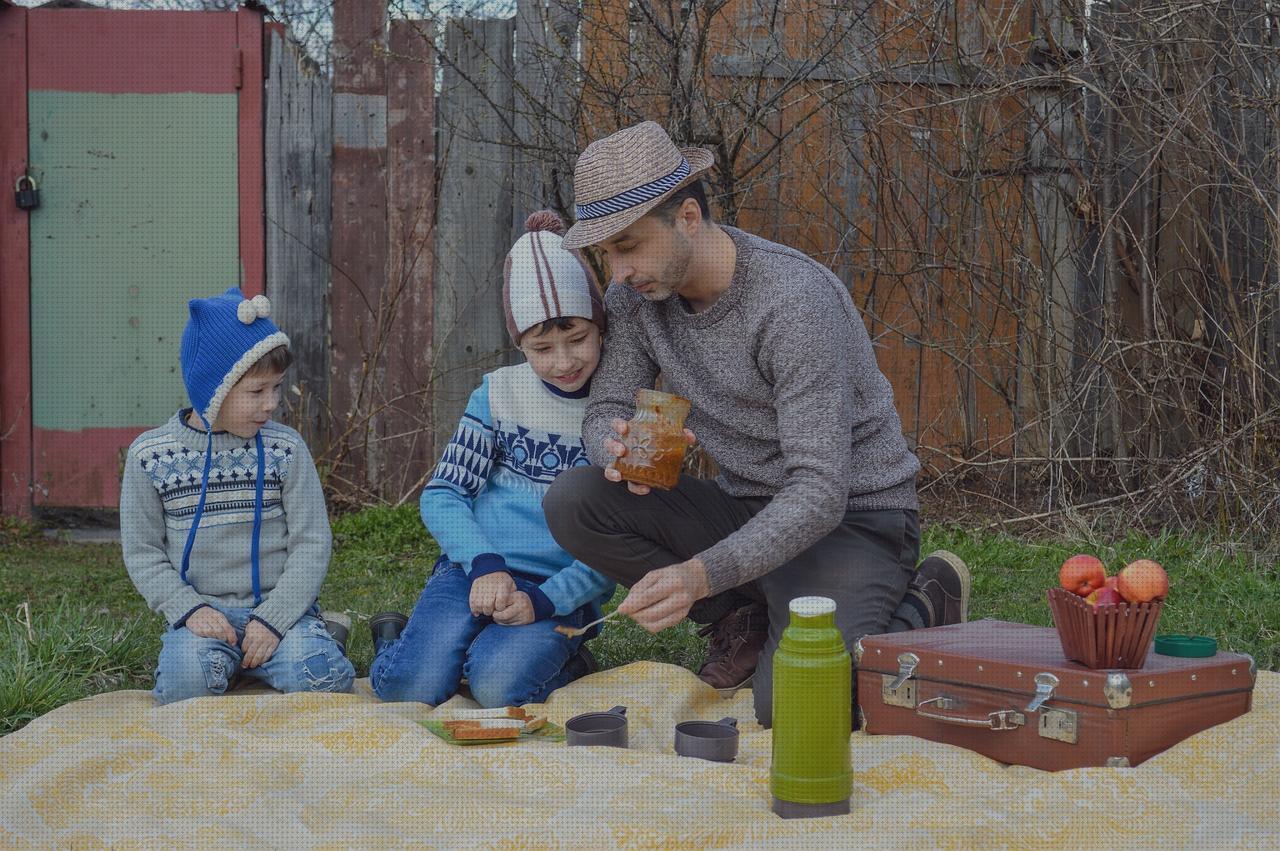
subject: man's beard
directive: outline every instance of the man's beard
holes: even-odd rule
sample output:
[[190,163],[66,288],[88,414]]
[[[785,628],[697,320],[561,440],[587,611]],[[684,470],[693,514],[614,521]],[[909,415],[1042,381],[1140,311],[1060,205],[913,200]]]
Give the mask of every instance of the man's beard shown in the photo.
[[691,259],[692,252],[688,239],[678,236],[675,254],[663,269],[659,276],[654,280],[652,289],[649,293],[643,294],[646,299],[653,302],[665,301],[673,296],[684,282]]

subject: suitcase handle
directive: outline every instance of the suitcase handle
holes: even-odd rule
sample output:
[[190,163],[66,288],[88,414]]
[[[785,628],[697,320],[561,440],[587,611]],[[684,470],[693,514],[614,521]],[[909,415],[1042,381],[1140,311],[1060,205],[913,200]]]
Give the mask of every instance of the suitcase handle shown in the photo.
[[922,707],[933,704],[942,709],[951,709],[959,706],[960,700],[943,695],[920,702],[916,708],[916,714],[921,717],[946,723],[964,726],[982,727],[994,730],[1013,730],[1025,724],[1025,714],[1014,709],[998,710],[979,717],[964,717],[923,711]]

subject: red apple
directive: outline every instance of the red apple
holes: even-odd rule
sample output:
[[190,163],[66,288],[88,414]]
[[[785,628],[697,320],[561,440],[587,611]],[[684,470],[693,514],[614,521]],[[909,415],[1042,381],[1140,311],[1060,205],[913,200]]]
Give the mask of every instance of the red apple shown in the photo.
[[1105,581],[1105,587],[1115,589],[1117,581],[1118,576],[1108,576]]
[[1085,598],[1094,591],[1104,586],[1106,579],[1105,567],[1101,561],[1092,555],[1078,554],[1067,559],[1060,568],[1059,579],[1061,587]]
[[1162,567],[1152,560],[1143,559],[1132,562],[1119,572],[1117,578],[1116,589],[1125,600],[1132,603],[1147,602],[1167,595],[1169,588],[1168,576]]
[[1110,585],[1106,585],[1091,595],[1093,605],[1097,607],[1120,604],[1125,602],[1124,598]]

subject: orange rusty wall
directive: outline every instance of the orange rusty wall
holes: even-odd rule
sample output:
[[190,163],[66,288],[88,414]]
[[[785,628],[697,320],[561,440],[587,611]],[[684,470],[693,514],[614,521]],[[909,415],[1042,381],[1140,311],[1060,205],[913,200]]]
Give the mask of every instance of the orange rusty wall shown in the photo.
[[[925,6],[875,6],[880,34],[873,48],[859,56],[840,55],[822,41],[834,26],[830,3],[790,3],[777,19],[756,14],[773,3],[741,0],[727,4],[711,23],[703,83],[718,114],[706,122],[712,144],[745,125],[750,105],[777,97],[778,108],[766,110],[737,153],[732,180],[713,172],[711,190],[732,188],[736,224],[811,254],[846,279],[875,342],[881,368],[892,383],[907,439],[919,443],[927,470],[946,468],[949,455],[1011,454],[1021,276],[1018,256],[1023,250],[1022,176],[1017,169],[1025,147],[1024,107],[1010,94],[973,95],[974,88],[924,86],[917,80],[926,51],[942,61],[963,55],[975,69],[1006,73],[1028,43],[1030,8],[1022,3],[982,4],[981,11],[968,0],[948,15],[924,16]],[[596,0],[585,5],[582,54],[589,82],[584,93],[586,139],[598,138],[643,116],[672,126],[663,67],[642,67],[661,55],[644,24],[627,21],[627,2]],[[828,59],[858,61],[882,72],[861,96],[867,133],[855,148],[848,142],[854,87],[845,77],[818,69],[799,84],[786,78],[816,49],[828,50]],[[772,33],[786,49],[770,73],[734,77],[723,74],[725,56],[746,73]],[[846,197],[854,185],[861,187],[860,198]],[[945,71],[955,65],[945,61],[930,70]]]

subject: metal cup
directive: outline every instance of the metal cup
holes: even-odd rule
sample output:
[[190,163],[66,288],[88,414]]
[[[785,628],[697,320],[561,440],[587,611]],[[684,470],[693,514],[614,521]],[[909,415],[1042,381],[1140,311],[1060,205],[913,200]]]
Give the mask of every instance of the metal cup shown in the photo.
[[565,725],[567,746],[606,746],[628,748],[628,725],[625,706],[616,706],[606,712],[587,713],[576,716],[568,720]]
[[739,742],[739,733],[736,718],[726,717],[717,722],[695,721],[688,721],[677,724],[675,728],[675,751],[679,755],[719,762],[732,762],[736,758]]

